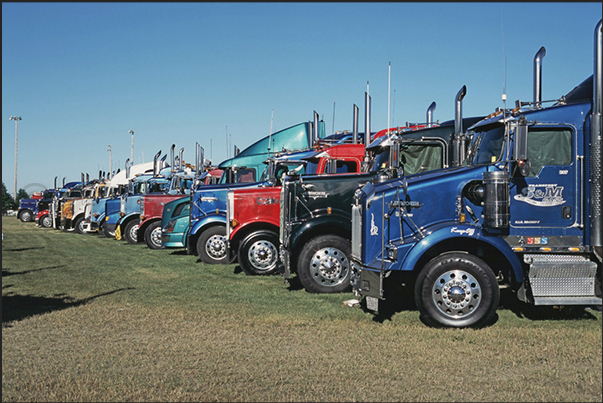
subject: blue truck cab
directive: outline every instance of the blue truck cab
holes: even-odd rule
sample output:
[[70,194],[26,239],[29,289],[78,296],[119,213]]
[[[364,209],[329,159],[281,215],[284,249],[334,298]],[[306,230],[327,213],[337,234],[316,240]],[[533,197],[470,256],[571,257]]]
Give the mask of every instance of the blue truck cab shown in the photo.
[[[517,101],[514,110],[501,109],[469,128],[466,134],[470,144],[463,165],[374,184],[369,183],[357,191],[352,209],[352,287],[357,296],[365,299],[367,309],[378,312],[386,301],[397,301],[405,291],[412,293],[423,322],[434,327],[481,327],[491,323],[498,307],[501,287],[510,287],[518,300],[530,305],[548,305],[601,306],[602,222],[601,208],[602,168],[602,125],[601,20],[595,30],[595,73],[557,101],[542,101],[540,95],[540,65],[544,52],[544,47],[536,54],[534,72],[534,100],[530,102]],[[408,291],[399,285],[403,284],[415,284]]]

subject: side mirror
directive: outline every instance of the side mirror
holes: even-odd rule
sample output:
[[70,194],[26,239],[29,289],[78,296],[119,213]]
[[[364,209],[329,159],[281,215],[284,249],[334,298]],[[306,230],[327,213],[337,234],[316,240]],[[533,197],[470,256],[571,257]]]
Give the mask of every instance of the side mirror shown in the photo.
[[527,119],[523,116],[521,116],[518,121],[515,137],[514,158],[520,173],[522,176],[526,176],[530,173],[531,164],[528,158],[527,152],[528,130]]

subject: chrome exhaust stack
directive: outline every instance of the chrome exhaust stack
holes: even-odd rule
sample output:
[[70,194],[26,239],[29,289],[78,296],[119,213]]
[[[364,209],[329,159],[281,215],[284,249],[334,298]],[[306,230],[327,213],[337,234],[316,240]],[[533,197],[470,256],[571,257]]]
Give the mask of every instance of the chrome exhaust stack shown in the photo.
[[311,147],[314,147],[315,144],[318,144],[319,138],[319,132],[318,128],[319,122],[319,116],[318,114],[315,110],[313,113],[313,125],[312,129],[313,133],[312,136]]
[[463,134],[462,119],[462,101],[466,94],[466,86],[464,85],[459,91],[456,96],[455,103],[455,128],[454,137],[452,142],[453,146],[453,157],[452,166],[459,166],[465,158],[465,138]]
[[426,119],[428,129],[429,128],[433,127],[433,113],[435,110],[436,106],[436,102],[435,101],[431,103],[431,104],[427,110]]
[[171,148],[170,149],[170,162],[171,172],[174,172],[176,168],[175,165],[175,156],[174,152],[175,148],[175,144],[172,144]]
[[[158,174],[158,167],[157,162],[159,157],[161,153],[161,149],[154,157],[153,164],[153,177],[156,177]],[[127,177],[129,177],[129,174],[127,174]]]
[[353,144],[357,144],[358,142],[358,114],[359,110],[358,106],[354,104],[353,107]]
[[184,148],[181,148],[179,152],[179,165],[178,169],[181,170],[182,170],[183,166],[183,158]]
[[534,57],[534,67],[533,76],[534,80],[533,95],[533,100],[536,107],[539,108],[541,107],[542,95],[542,61],[546,53],[545,47],[541,47]]

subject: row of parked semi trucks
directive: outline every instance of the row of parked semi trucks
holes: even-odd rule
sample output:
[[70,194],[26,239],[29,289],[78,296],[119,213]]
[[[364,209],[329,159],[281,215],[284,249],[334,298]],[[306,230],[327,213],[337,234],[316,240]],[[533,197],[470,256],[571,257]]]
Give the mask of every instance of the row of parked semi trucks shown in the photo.
[[[454,97],[454,119],[445,122],[433,121],[435,102],[428,107],[426,123],[386,129],[376,133],[370,131],[370,97],[365,93],[364,133],[358,132],[358,106],[353,108],[353,131],[325,137],[324,123],[317,118],[270,135],[212,169],[205,167],[202,148],[197,144],[195,166],[183,164],[182,153],[165,166],[157,153],[150,172],[124,173],[128,183],[122,186],[108,181],[87,182],[81,191],[90,191],[89,213],[81,221],[74,203],[59,213],[61,189],[50,204],[51,225],[80,232],[95,231],[134,243],[145,242],[150,248],[183,248],[207,264],[237,263],[249,275],[281,274],[287,281],[296,278],[307,291],[317,293],[353,292],[367,310],[378,312],[411,292],[424,323],[438,327],[481,327],[491,322],[498,306],[501,288],[509,288],[519,301],[534,305],[601,306],[602,221],[601,210],[602,164],[601,115],[601,21],[595,29],[593,74],[557,100],[541,100],[543,47],[534,56],[534,100],[516,102],[512,109],[500,108],[485,116],[462,117],[462,102],[468,90],[463,86]],[[104,210],[94,210],[103,202]],[[38,212],[40,225],[46,225]]]

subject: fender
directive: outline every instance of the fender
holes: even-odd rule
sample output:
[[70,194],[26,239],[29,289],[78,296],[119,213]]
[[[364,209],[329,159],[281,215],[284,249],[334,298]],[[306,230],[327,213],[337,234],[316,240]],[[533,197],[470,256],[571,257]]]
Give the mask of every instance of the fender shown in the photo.
[[429,233],[426,237],[413,245],[400,262],[403,265],[402,270],[412,270],[426,251],[444,241],[448,241],[452,239],[463,239],[470,238],[490,245],[502,253],[509,263],[515,275],[517,282],[523,282],[524,276],[520,261],[509,245],[500,237],[483,235],[482,227],[464,224],[440,223],[440,224],[425,228],[424,233]]
[[213,214],[207,215],[197,220],[193,224],[192,222],[187,236],[193,236],[197,234],[201,230],[207,226],[211,224],[220,224],[226,226],[226,216],[224,212],[220,212],[219,214]]
[[278,221],[273,222],[269,221],[261,220],[253,220],[255,221],[248,222],[242,225],[239,225],[233,229],[230,235],[230,240],[235,243],[239,241],[239,239],[246,238],[250,232],[252,233],[258,230],[258,225],[259,223],[261,228],[269,229],[273,231],[278,235],[280,222]]
[[155,218],[147,219],[141,226],[140,224],[138,229],[139,233],[144,234],[148,226],[155,222],[159,221],[160,222],[161,221],[161,217],[157,217]]
[[292,250],[296,248],[298,243],[317,230],[317,228],[328,226],[331,228],[331,233],[334,227],[346,228],[348,233],[350,232],[351,218],[351,214],[347,214],[343,213],[339,210],[335,210],[332,214],[328,214],[324,208],[315,213],[315,217],[309,224],[302,222],[296,225],[296,230],[293,230],[289,242],[289,248]]

